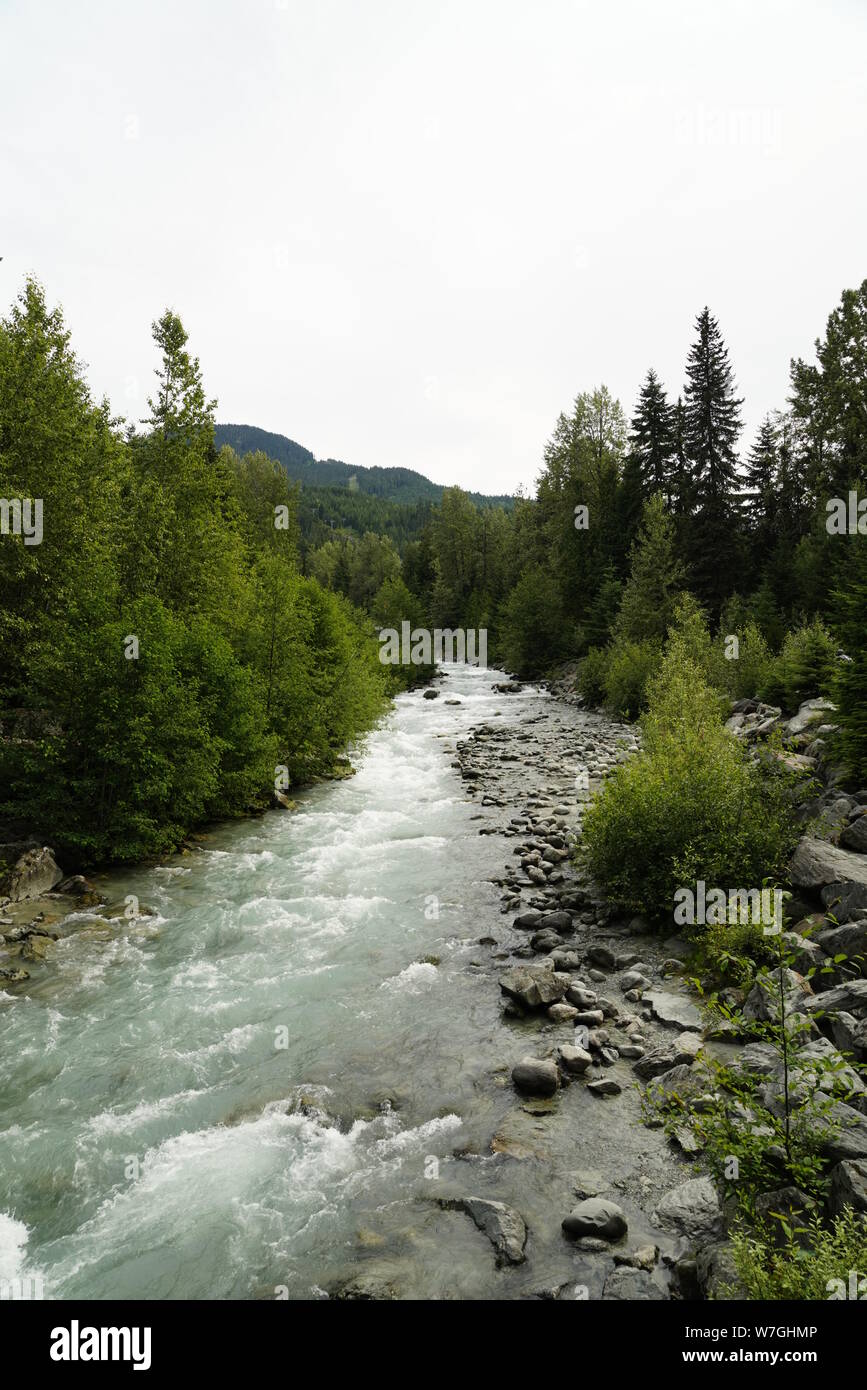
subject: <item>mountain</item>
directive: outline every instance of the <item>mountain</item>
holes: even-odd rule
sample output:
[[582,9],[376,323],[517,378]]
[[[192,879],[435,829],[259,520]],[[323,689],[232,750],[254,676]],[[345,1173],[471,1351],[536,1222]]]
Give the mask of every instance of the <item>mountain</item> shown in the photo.
[[[227,423],[216,425],[215,436],[217,447],[229,444],[239,455],[260,450],[281,463],[290,478],[310,487],[345,487],[348,491],[365,493],[388,501],[401,503],[440,502],[444,488],[414,470],[406,468],[353,466],[333,459],[317,460],[312,452],[285,436],[248,425]],[[470,492],[469,496],[477,505],[511,507],[514,499],[508,496],[491,496]]]

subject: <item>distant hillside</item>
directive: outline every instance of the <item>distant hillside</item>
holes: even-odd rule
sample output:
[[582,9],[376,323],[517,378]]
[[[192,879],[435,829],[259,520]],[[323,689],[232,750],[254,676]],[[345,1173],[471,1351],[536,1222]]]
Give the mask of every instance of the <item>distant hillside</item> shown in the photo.
[[[309,450],[285,436],[252,426],[226,423],[217,425],[215,431],[217,447],[228,444],[239,454],[261,451],[282,464],[289,477],[311,487],[337,486],[364,493],[389,501],[401,503],[438,502],[445,489],[412,469],[391,467],[355,467],[338,460],[317,460]],[[510,507],[514,499],[508,496],[490,496],[469,492],[470,498],[479,505]]]

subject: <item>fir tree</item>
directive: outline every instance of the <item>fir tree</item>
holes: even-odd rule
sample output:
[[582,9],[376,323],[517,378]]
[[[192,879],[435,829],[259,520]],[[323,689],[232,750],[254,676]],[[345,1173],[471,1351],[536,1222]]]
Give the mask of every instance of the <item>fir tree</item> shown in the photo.
[[646,496],[660,492],[670,507],[672,499],[672,471],[674,448],[674,411],[667,399],[665,391],[654,370],[650,368],[642,385],[630,430],[630,456],[637,462]]
[[737,520],[738,463],[735,446],[742,427],[740,412],[742,400],[735,395],[733,370],[717,323],[706,306],[696,320],[697,338],[688,356],[685,392],[685,450],[695,494],[696,514],[691,530],[691,558],[695,591],[716,615],[723,600],[731,592],[737,569],[738,547],[735,531]]

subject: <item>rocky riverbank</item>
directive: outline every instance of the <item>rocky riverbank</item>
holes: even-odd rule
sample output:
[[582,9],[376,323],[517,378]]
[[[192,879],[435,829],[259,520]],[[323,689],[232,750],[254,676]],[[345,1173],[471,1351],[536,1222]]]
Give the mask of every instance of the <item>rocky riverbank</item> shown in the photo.
[[[572,1210],[562,1212],[563,1239],[598,1265],[592,1285],[576,1281],[537,1294],[557,1298],[653,1299],[738,1296],[727,1233],[735,1208],[693,1164],[701,1148],[688,1124],[670,1127],[667,1140],[630,1103],[649,1083],[657,1094],[696,1096],[713,1084],[710,1059],[764,1080],[768,1105],[774,1102],[781,1064],[773,1049],[713,1023],[687,978],[692,946],[680,937],[652,935],[644,919],[618,915],[573,863],[586,798],[613,767],[637,748],[636,730],[582,708],[568,677],[553,688],[552,713],[480,726],[458,745],[455,765],[486,822],[478,832],[514,842],[497,885],[512,929],[491,944],[506,1016],[517,1026],[509,1079],[524,1111],[534,1115],[547,1140],[588,1097],[607,1112],[608,1124],[575,1145]],[[788,1008],[816,1019],[796,1038],[793,1065],[807,1068],[818,1056],[827,1061],[837,1098],[823,1145],[830,1174],[828,1215],[848,1204],[867,1212],[867,1091],[848,1061],[867,1061],[867,980],[861,978],[867,939],[867,795],[842,791],[843,772],[823,762],[832,709],[826,701],[810,701],[789,721],[778,711],[745,701],[735,707],[729,728],[756,744],[779,727],[787,740],[781,756],[792,770],[816,778],[815,793],[801,813],[809,828],[794,857],[786,948],[798,958],[787,979]],[[639,1162],[626,1175],[617,1159],[625,1146],[624,1125],[637,1129],[656,1164],[652,1180]],[[809,1214],[818,1205],[790,1185],[762,1198],[764,1208]],[[760,981],[746,999],[729,989],[728,1002],[742,1004],[745,1020],[771,1018],[765,985]],[[521,1156],[521,1145],[498,1133],[491,1149]],[[618,1199],[628,1190],[639,1209],[630,1219]],[[524,1224],[520,1213],[504,1207],[508,1221]],[[842,965],[829,959],[842,951],[851,959]]]

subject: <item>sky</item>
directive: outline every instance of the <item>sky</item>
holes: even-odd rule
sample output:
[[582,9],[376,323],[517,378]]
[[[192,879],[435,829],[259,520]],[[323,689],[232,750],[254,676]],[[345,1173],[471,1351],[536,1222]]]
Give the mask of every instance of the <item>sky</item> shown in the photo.
[[707,303],[720,323],[744,401],[745,449],[766,411],[785,405],[790,358],[809,355],[842,291],[867,277],[866,83],[867,4],[862,0],[203,0],[0,0],[0,313],[33,273],[63,309],[94,394],[132,421],[145,415],[156,363],[150,324],[169,305],[181,315],[220,419],[286,433],[324,459],[415,468],[438,482],[486,492],[531,491],[555,420],[578,393],[605,382],[631,415],[640,381],[652,365],[674,396],[680,391],[696,314]]

